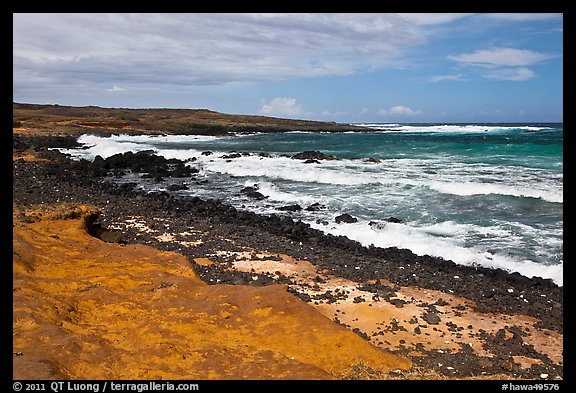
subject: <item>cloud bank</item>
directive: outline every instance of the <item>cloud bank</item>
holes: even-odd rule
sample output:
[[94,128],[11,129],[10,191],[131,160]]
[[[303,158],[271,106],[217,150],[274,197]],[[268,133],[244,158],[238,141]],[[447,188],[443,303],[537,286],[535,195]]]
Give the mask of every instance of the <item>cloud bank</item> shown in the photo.
[[295,78],[350,74],[397,65],[401,62],[399,53],[402,48],[423,43],[423,38],[415,23],[398,14],[13,14],[13,66],[15,87],[52,87],[64,84],[87,85],[125,86],[131,84],[192,85],[215,85],[238,81],[247,82],[274,81]]

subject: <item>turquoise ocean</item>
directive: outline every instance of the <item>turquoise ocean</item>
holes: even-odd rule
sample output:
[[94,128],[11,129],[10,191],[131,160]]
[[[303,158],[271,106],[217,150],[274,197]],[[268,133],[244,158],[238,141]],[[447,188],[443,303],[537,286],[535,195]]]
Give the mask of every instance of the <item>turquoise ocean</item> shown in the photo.
[[[363,124],[370,131],[356,132],[296,132],[241,134],[229,136],[139,136],[117,135],[106,138],[87,134],[78,138],[85,148],[62,151],[75,157],[91,160],[97,155],[105,157],[129,151],[153,150],[160,155],[184,160],[201,171],[194,177],[160,182],[129,174],[115,181],[137,182],[139,187],[149,191],[165,190],[171,183],[185,184],[189,189],[177,191],[178,195],[219,199],[236,207],[264,214],[288,215],[327,233],[346,236],[368,246],[407,248],[419,255],[438,256],[461,264],[500,268],[530,277],[535,276],[553,279],[559,285],[563,285],[563,123],[515,124],[404,124]],[[339,159],[308,163],[289,157],[304,151],[319,151]],[[254,199],[239,191],[246,187],[253,187],[267,198],[260,200]],[[333,218],[345,212],[356,218],[358,222],[337,224]],[[298,204],[303,209],[288,213],[281,208]],[[308,210],[311,205],[322,208]]]

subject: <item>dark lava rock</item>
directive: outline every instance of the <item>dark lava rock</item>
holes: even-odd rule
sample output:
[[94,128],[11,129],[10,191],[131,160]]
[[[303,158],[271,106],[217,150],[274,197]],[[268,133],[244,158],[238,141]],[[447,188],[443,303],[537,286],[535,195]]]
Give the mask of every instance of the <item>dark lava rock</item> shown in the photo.
[[362,297],[363,296],[358,296],[353,299],[353,303],[359,303],[367,301]]
[[401,299],[396,298],[394,299],[390,299],[389,302],[398,308],[403,308],[404,304],[408,303],[407,302]]
[[54,135],[38,136],[30,136],[19,134],[13,134],[13,149],[16,151],[23,151],[32,148],[38,151],[43,151],[49,148],[64,148],[68,149],[77,148],[82,148],[83,145],[77,142],[77,137],[71,136],[58,136]]
[[289,205],[278,208],[278,210],[285,211],[289,211],[293,212],[302,210],[302,208],[300,205],[296,204],[294,205]]
[[292,159],[311,160],[335,160],[338,159],[334,156],[325,154],[318,151],[306,151],[294,155],[291,157]]
[[261,193],[257,191],[256,192],[256,188],[248,186],[248,187],[243,188],[240,192],[245,194],[249,197],[254,199],[261,200],[268,198]]
[[326,206],[319,203],[313,203],[313,204],[307,207],[306,210],[309,211],[319,211],[327,208],[326,207]]
[[243,156],[239,153],[234,153],[236,152],[228,154],[226,155],[224,155],[220,158],[227,159],[233,159],[242,157]]
[[335,222],[338,223],[343,223],[341,222],[348,223],[354,223],[358,221],[357,218],[354,217],[346,213],[343,214],[336,217],[335,218]]
[[436,325],[440,323],[441,319],[436,313],[432,312],[426,312],[422,317],[428,324],[432,325]]
[[171,185],[166,188],[170,191],[188,190],[188,186],[184,184],[173,184]]
[[[386,226],[386,222],[370,221],[369,226],[374,227],[372,228],[379,230],[383,230]],[[401,223],[404,221],[400,219],[395,217],[390,217],[385,220],[385,221],[391,223]]]
[[105,159],[100,156],[96,156],[91,166],[98,168],[101,172],[111,171],[115,173],[120,173],[124,170],[129,170],[136,173],[145,173],[144,177],[158,179],[166,177],[188,177],[199,172],[199,170],[185,165],[183,161],[176,159],[167,159],[161,156],[156,155],[153,150],[146,150],[135,153],[129,152],[115,154]]

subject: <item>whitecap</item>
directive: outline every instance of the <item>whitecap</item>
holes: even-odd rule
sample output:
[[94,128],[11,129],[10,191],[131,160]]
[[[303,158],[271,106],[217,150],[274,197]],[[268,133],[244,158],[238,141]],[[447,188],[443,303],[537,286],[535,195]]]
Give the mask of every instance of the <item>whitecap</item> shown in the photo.
[[[417,255],[427,255],[444,258],[459,264],[471,266],[480,266],[492,268],[500,268],[509,272],[517,272],[528,277],[535,277],[550,278],[558,285],[563,286],[563,264],[547,265],[529,260],[519,260],[511,256],[488,252],[475,247],[467,247],[460,234],[469,230],[463,226],[450,223],[421,228],[399,223],[388,223],[374,228],[365,221],[360,221],[356,223],[345,223],[325,226],[311,221],[310,226],[326,233],[345,236],[366,246],[372,245],[385,248],[394,247],[409,249]],[[440,233],[447,235],[439,237],[435,235]]]

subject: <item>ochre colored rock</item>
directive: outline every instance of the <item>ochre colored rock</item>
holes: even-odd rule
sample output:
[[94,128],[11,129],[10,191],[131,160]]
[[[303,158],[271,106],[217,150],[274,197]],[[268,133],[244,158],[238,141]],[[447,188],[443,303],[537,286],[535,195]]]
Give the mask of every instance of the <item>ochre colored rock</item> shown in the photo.
[[85,221],[95,211],[82,206],[58,212],[27,213],[28,220],[21,220],[15,215],[13,230],[13,379],[246,379],[330,379],[346,373],[353,365],[361,363],[382,371],[410,368],[410,361],[377,348],[355,334],[332,321],[286,291],[286,287],[279,285],[260,287],[205,284],[194,272],[188,260],[180,254],[159,251],[143,245],[123,245],[107,243],[88,235]]

